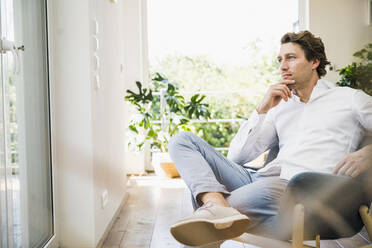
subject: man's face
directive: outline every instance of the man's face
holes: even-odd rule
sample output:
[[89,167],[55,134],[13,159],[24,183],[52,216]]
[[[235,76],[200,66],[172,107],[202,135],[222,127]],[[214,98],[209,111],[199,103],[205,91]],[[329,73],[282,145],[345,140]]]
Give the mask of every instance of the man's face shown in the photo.
[[311,80],[315,73],[317,75],[316,71],[316,67],[320,64],[316,61],[308,61],[305,56],[305,54],[301,47],[296,43],[289,42],[289,43],[282,44],[279,52],[278,59],[280,65],[280,69],[282,76],[283,80],[295,80],[295,87],[289,85],[289,88],[302,89],[308,86],[311,82]]

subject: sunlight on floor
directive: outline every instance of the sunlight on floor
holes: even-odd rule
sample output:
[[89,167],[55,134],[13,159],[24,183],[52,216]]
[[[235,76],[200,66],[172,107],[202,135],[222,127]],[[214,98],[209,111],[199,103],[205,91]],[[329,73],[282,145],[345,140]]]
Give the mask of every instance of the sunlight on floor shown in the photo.
[[[154,217],[155,222],[153,228],[154,228],[150,248],[165,247],[170,247],[185,248],[181,244],[177,243],[171,236],[169,232],[170,225],[177,219],[188,217],[192,212],[191,202],[189,202],[190,194],[184,182],[181,178],[169,179],[171,178],[161,177],[154,175],[148,175],[146,176],[132,176],[128,177],[127,185],[131,190],[131,197],[134,198],[139,197],[147,192],[145,198],[150,199],[149,204],[151,205],[150,209],[154,209],[157,205],[159,208],[156,212],[157,217]],[[219,248],[256,248],[258,247],[231,240],[227,240]],[[127,228],[133,228],[134,224],[130,224]],[[138,208],[137,204],[134,209]],[[130,240],[130,237],[125,238]]]
[[147,186],[151,186],[163,188],[186,188],[186,186],[184,182],[181,178],[176,178],[172,179],[163,177],[159,177],[154,175],[149,175],[151,176],[130,176],[128,179],[127,186],[136,186],[140,187]]

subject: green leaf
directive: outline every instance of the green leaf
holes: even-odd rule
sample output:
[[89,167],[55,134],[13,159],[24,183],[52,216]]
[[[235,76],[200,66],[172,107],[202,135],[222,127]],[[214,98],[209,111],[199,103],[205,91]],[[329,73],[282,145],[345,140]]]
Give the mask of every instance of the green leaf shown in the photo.
[[199,96],[199,94],[196,94],[191,97],[191,102],[195,102],[196,100]]
[[201,103],[205,98],[207,96],[203,95],[202,95],[198,101],[197,99],[197,103]]
[[129,129],[134,132],[138,134],[138,132],[135,126],[133,125],[129,125]]
[[147,136],[152,138],[157,136],[157,133],[152,129],[150,129],[147,135]]

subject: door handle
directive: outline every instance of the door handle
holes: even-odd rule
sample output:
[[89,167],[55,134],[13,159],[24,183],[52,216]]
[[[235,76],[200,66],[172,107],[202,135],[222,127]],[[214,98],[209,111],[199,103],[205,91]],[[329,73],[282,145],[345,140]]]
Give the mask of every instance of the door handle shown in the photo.
[[21,67],[19,55],[18,51],[20,50],[24,51],[24,45],[23,45],[19,47],[16,46],[14,41],[11,41],[5,38],[1,38],[0,41],[0,52],[2,53],[11,52],[13,56],[14,61],[14,65],[13,70],[14,75],[18,75],[20,72],[20,65]]

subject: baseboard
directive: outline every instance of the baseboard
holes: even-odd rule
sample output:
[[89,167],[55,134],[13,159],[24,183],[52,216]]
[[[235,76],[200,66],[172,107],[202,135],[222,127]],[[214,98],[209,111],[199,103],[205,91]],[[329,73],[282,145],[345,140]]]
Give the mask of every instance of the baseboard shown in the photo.
[[112,229],[114,224],[122,209],[126,203],[129,197],[129,195],[126,191],[123,198],[123,199],[120,205],[116,211],[114,215],[106,229],[104,233],[96,247],[97,248],[101,248],[108,235],[109,234],[111,229]]

